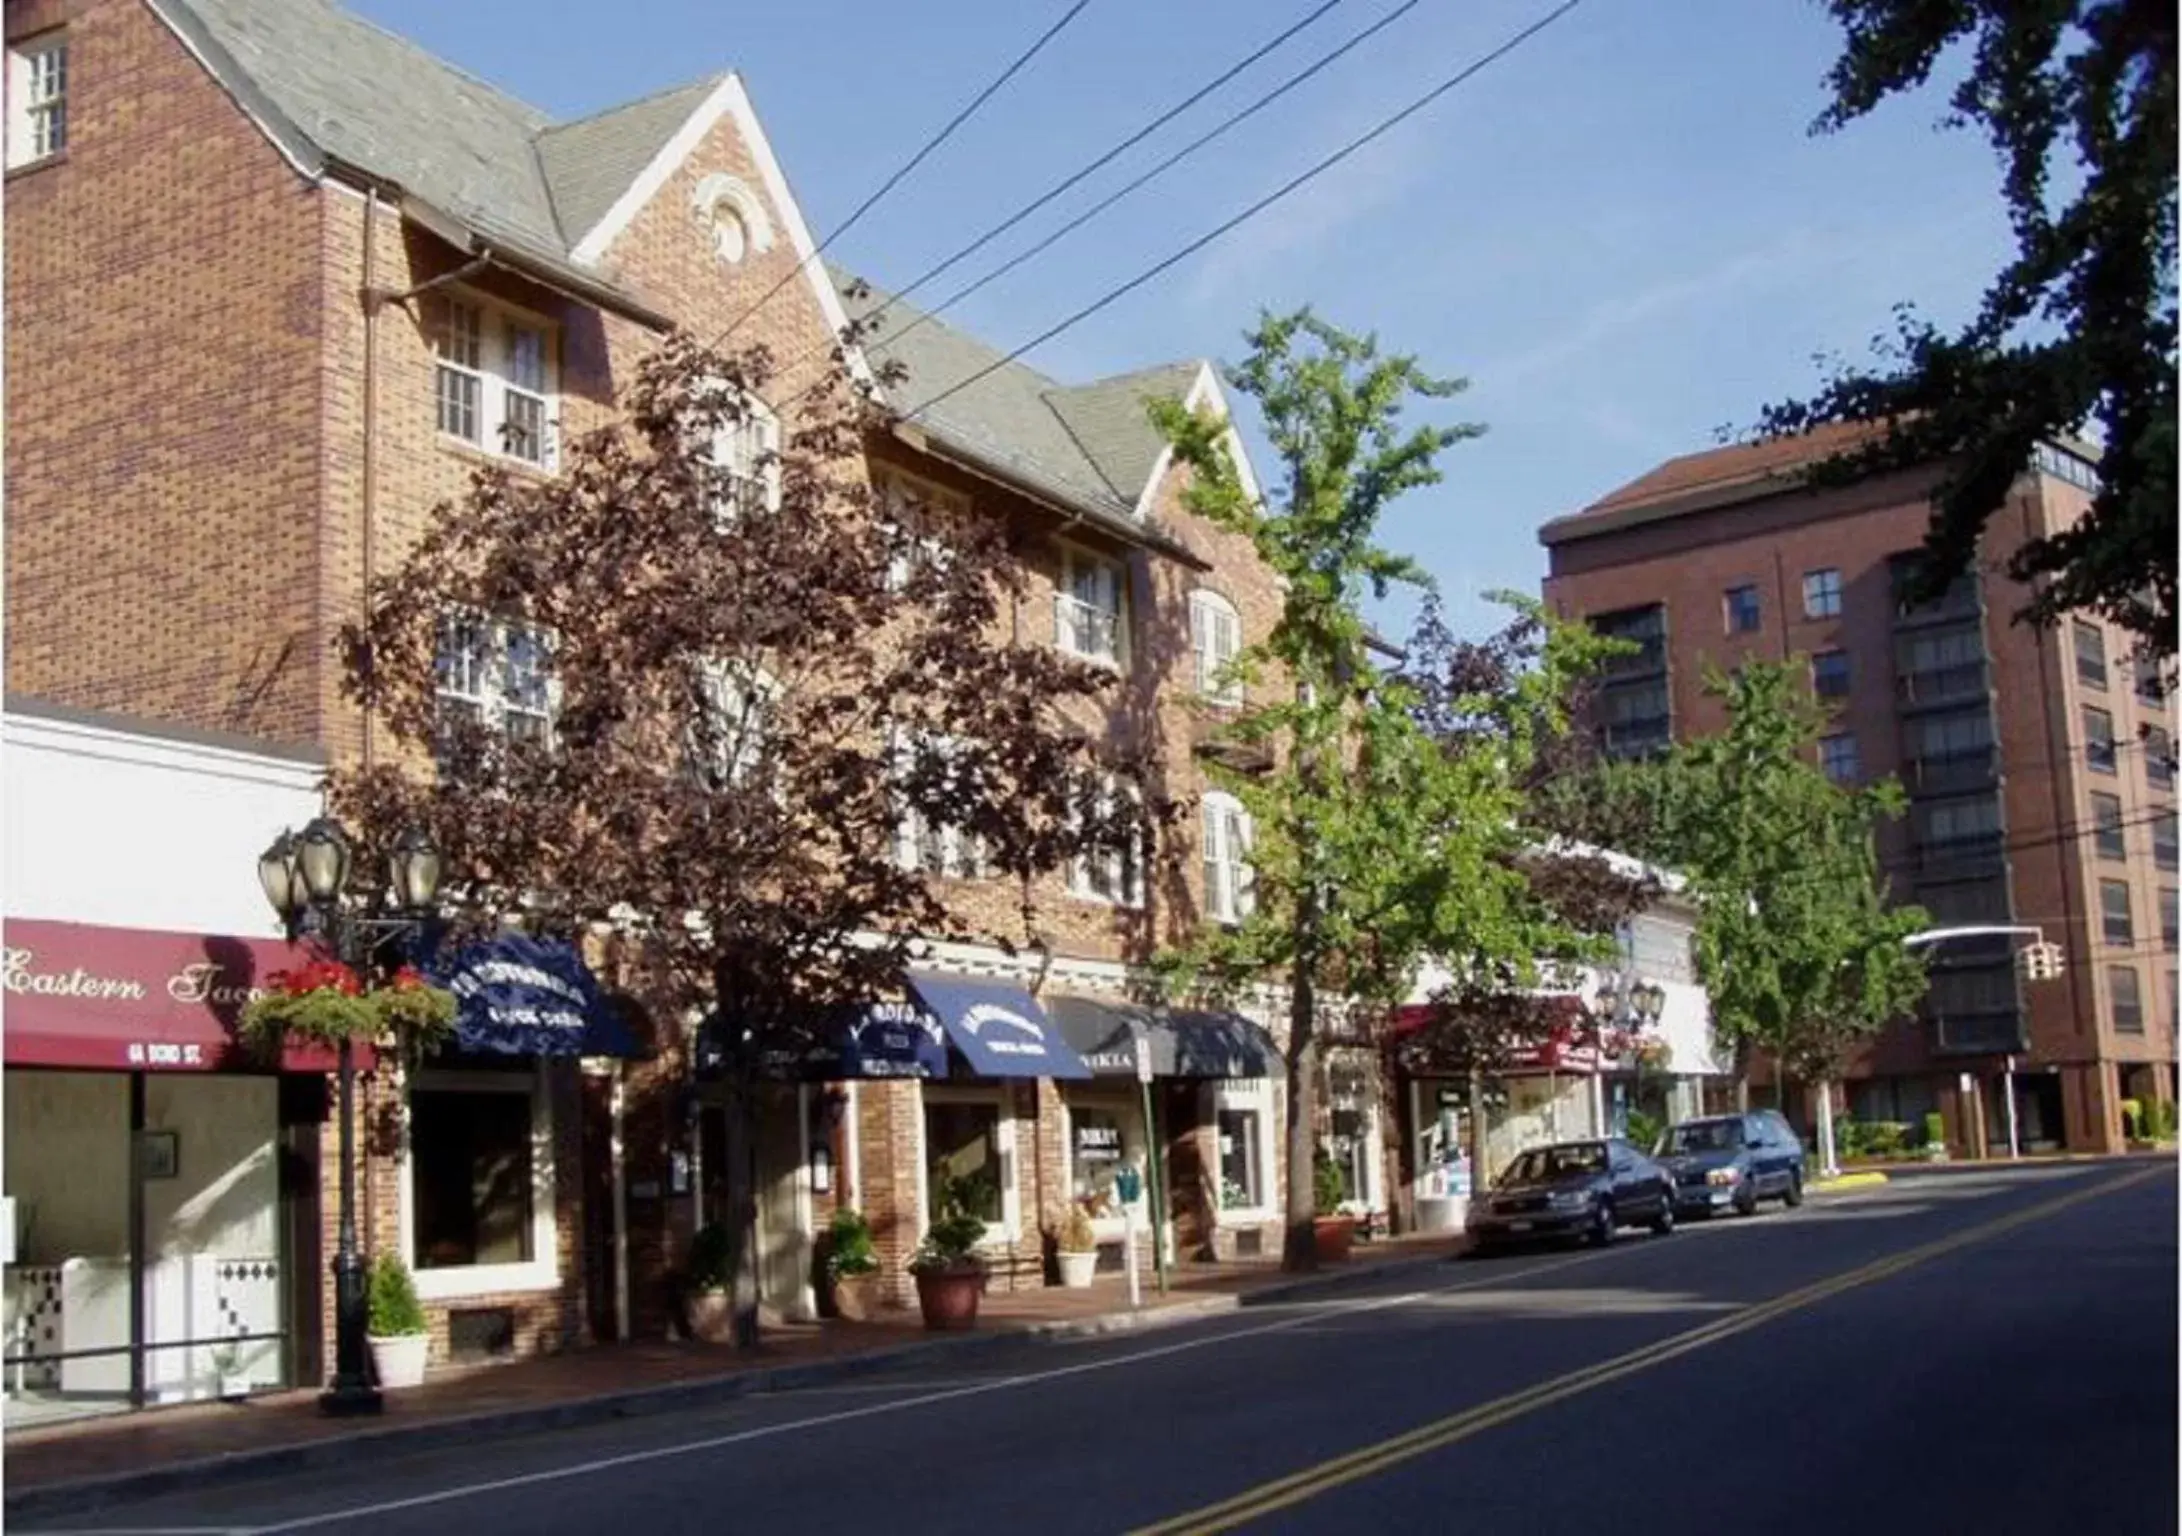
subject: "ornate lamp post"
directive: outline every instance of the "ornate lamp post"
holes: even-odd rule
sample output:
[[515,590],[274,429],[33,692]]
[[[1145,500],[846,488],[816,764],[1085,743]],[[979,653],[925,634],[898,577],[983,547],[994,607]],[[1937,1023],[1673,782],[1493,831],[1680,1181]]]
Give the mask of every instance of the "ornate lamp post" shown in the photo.
[[[397,840],[387,870],[397,916],[373,919],[346,909],[341,902],[351,866],[351,842],[337,820],[321,815],[298,835],[284,830],[258,861],[260,885],[290,936],[312,935],[331,948],[342,963],[361,973],[384,943],[419,933],[437,898],[442,857],[426,832],[413,826]],[[363,1263],[355,1235],[354,1064],[352,1043],[345,1034],[338,1044],[339,1190],[338,1233],[334,1260],[336,1339],[334,1375],[319,1400],[322,1411],[336,1416],[377,1413],[383,1404],[366,1368],[367,1304]]]
[[[1596,996],[1598,1014],[1615,1027],[1640,1034],[1657,1021],[1664,1009],[1665,989],[1658,983],[1638,978],[1632,969],[1626,969],[1601,981]],[[1600,1051],[1594,1065],[1594,1093],[1595,1113],[1603,1131],[1604,1113],[1602,1079],[1604,1053]]]

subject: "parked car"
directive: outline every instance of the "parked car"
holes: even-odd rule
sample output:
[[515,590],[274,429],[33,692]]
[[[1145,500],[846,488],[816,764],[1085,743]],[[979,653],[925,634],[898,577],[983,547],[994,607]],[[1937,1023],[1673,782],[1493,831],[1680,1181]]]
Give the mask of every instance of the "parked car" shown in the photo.
[[1466,1226],[1474,1252],[1516,1241],[1576,1237],[1601,1245],[1611,1240],[1618,1227],[1643,1225],[1662,1235],[1672,1232],[1675,1216],[1672,1184],[1664,1169],[1621,1139],[1587,1139],[1534,1147],[1520,1154],[1485,1196],[1472,1202]]
[[1754,1214],[1761,1199],[1778,1198],[1791,1207],[1802,1204],[1807,1168],[1805,1147],[1784,1118],[1775,1110],[1757,1110],[1750,1113],[1708,1117],[1677,1123],[1663,1136],[1658,1156],[1673,1178],[1675,1205],[1682,1214],[1710,1214],[1731,1210],[1743,1215]]

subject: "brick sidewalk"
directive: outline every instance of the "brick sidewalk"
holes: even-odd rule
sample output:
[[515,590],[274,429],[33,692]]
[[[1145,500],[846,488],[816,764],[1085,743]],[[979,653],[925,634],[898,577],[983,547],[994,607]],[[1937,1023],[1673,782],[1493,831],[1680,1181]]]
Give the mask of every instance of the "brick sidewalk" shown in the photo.
[[[263,1395],[238,1403],[193,1404],[8,1431],[4,1441],[6,1481],[12,1498],[15,1492],[275,1450],[297,1449],[432,1424],[571,1407],[601,1398],[717,1383],[800,1367],[853,1366],[854,1362],[960,1336],[928,1333],[912,1309],[888,1312],[872,1322],[787,1325],[768,1330],[763,1348],[747,1356],[725,1345],[663,1340],[598,1346],[549,1357],[436,1371],[422,1387],[388,1395],[383,1415],[365,1420],[331,1420],[317,1411],[315,1390]],[[1285,1276],[1271,1263],[1183,1266],[1163,1297],[1144,1274],[1143,1317],[1130,1317],[1123,1277],[1103,1275],[1091,1289],[995,1290],[983,1299],[978,1336],[1088,1331],[1158,1323],[1236,1305],[1294,1285],[1365,1277],[1391,1263],[1452,1255],[1460,1241],[1440,1236],[1359,1243],[1351,1260],[1310,1277]]]

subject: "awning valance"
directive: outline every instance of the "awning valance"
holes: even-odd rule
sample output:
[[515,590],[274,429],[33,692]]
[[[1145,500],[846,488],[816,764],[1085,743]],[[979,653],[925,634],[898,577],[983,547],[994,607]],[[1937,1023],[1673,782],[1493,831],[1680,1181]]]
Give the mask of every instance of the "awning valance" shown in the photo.
[[1088,1079],[1092,1070],[1077,1056],[1038,1002],[1023,988],[1012,983],[912,972],[908,984],[917,998],[937,1019],[974,1074],[992,1077],[1045,1077],[1059,1079]]
[[431,960],[425,970],[457,997],[456,1044],[462,1051],[518,1055],[635,1057],[641,1053],[626,1024],[576,950],[565,942],[542,940],[519,933],[506,933]]
[[[955,1074],[957,1057],[969,1076],[1083,1079],[1092,1075],[1027,990],[1007,983],[911,972],[909,1001],[831,1007],[808,1030],[809,1047],[767,1051],[762,1065],[766,1075],[800,1081],[890,1078],[944,1079]],[[717,1017],[707,1020],[701,1035],[697,1064],[700,1075],[716,1074],[725,1064]]]
[[[4,1018],[0,1018],[0,1056],[9,1065],[118,1070],[204,1070],[271,1066],[252,1057],[234,1034],[244,1005],[278,972],[308,963],[316,956],[286,942],[9,918],[4,923]],[[281,1071],[331,1071],[336,1059],[329,1049],[290,1043],[278,1060]],[[373,1065],[368,1046],[356,1054],[360,1068]]]
[[1168,1078],[1250,1079],[1278,1076],[1281,1069],[1279,1049],[1265,1029],[1241,1015],[1221,1011],[1176,1010],[1062,995],[1049,1000],[1048,1011],[1061,1032],[1095,1075],[1134,1075],[1134,1039],[1141,1034],[1149,1043],[1153,1076]]

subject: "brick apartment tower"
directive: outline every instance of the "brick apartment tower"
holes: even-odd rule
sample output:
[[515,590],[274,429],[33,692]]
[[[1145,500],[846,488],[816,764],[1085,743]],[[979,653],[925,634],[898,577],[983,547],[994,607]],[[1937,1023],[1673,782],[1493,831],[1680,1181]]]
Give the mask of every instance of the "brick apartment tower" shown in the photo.
[[1929,909],[1937,925],[2034,924],[2066,951],[2063,977],[2030,983],[2014,962],[2017,940],[1963,940],[1935,949],[1931,990],[1918,1018],[1887,1029],[1849,1067],[1846,1106],[1858,1119],[1911,1121],[1937,1108],[1958,1151],[2006,1153],[2005,1069],[2011,1054],[2023,1144],[2111,1152],[2124,1144],[2123,1100],[2171,1100],[2175,1094],[2177,868],[2172,707],[2159,674],[2134,662],[2126,635],[2090,617],[2043,632],[2013,621],[2027,592],[2001,573],[2012,550],[2083,515],[2096,479],[2090,462],[2064,446],[2043,448],[1990,525],[1977,567],[1935,602],[1914,606],[1904,596],[1927,521],[1932,472],[1893,475],[1838,489],[1812,489],[1799,472],[1843,440],[1833,432],[1675,458],[1539,533],[1549,555],[1548,603],[1642,646],[1614,666],[1602,694],[1599,727],[1608,754],[1639,757],[1723,725],[1721,703],[1704,692],[1705,673],[1749,657],[1806,659],[1815,691],[1835,712],[1820,752],[1827,771],[1843,783],[1895,777],[1911,797],[1909,815],[1882,833],[1881,862],[1897,893]]

